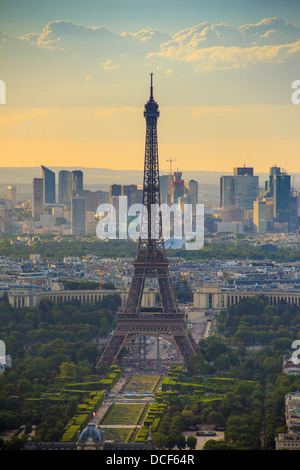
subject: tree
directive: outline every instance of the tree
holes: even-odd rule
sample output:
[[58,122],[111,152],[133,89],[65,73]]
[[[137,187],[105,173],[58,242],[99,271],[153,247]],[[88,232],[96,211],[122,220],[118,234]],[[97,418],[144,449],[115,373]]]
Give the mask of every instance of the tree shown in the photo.
[[70,363],[64,362],[59,366],[60,372],[60,377],[65,378],[71,377],[75,377],[77,374],[77,369],[76,365],[72,362]]
[[194,415],[192,411],[193,410],[183,410],[182,413],[182,417],[184,424],[185,428],[189,427],[193,422]]
[[186,442],[187,446],[190,450],[194,450],[196,448],[197,442],[197,438],[195,436],[191,435],[187,437]]
[[186,440],[184,435],[182,434],[178,434],[176,437],[175,442],[179,450],[185,449],[186,445]]
[[167,436],[161,432],[155,432],[157,433],[153,433],[152,440],[154,445],[160,449],[165,447],[167,443]]
[[5,450],[21,450],[23,447],[25,442],[24,441],[24,440],[16,436],[13,436],[13,437],[5,442]]
[[219,427],[224,427],[226,423],[226,422],[221,412],[212,411],[208,416],[207,419],[207,423],[209,424],[213,424]]
[[33,387],[30,381],[26,379],[20,379],[18,382],[17,391],[21,396],[27,393],[33,392],[32,391]]

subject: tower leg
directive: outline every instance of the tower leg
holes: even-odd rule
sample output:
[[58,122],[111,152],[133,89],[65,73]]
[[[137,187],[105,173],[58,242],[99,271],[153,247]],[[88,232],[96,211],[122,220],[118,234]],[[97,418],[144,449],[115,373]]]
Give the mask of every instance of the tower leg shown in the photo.
[[144,340],[143,347],[144,359],[143,357],[144,361],[144,365],[146,365],[146,336],[144,336],[143,340]]

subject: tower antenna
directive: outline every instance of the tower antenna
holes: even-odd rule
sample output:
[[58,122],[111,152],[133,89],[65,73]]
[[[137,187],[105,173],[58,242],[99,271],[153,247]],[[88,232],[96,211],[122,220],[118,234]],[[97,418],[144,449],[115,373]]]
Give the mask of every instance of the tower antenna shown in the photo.
[[151,78],[150,93],[150,98],[153,99],[153,73],[150,73]]

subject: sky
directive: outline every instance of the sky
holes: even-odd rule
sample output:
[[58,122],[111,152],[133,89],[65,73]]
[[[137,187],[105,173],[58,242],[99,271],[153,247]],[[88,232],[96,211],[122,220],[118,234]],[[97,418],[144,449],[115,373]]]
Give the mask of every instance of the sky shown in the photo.
[[300,78],[300,5],[298,0],[99,0],[42,0],[0,0],[0,79],[6,83],[6,104],[0,104],[0,166],[36,166],[93,167],[120,170],[143,170],[145,129],[143,108],[149,96],[150,72],[154,72],[154,96],[160,107],[158,127],[160,168],[167,171],[171,157],[180,170],[230,171],[237,166],[253,166],[256,172],[265,172],[276,164],[290,173],[300,172],[299,145],[299,106],[292,102],[292,83]]

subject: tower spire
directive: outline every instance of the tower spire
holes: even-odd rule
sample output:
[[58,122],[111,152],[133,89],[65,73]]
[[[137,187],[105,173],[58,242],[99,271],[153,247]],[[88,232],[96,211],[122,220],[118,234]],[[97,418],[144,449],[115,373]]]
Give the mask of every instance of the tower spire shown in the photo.
[[151,78],[150,91],[150,99],[153,99],[153,73],[150,73]]

